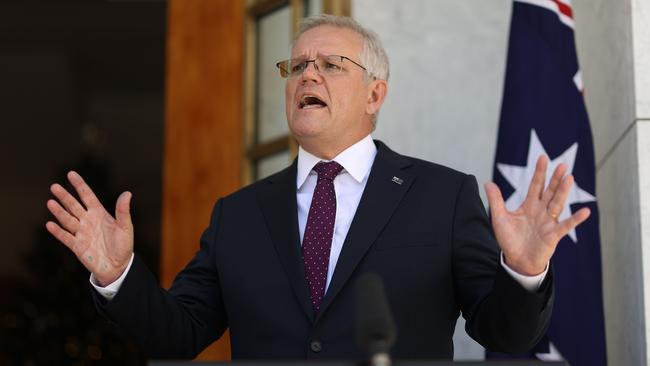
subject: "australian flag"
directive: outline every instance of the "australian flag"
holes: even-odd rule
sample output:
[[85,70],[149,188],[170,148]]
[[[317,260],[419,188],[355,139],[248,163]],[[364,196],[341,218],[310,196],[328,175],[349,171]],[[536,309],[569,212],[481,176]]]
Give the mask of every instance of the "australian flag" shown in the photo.
[[[568,173],[574,175],[575,183],[568,197],[566,205],[558,220],[562,221],[582,207],[588,207],[592,210],[589,219],[562,239],[552,259],[555,285],[555,300],[551,324],[544,339],[527,356],[548,360],[567,360],[571,366],[594,365],[606,365],[606,348],[603,310],[598,210],[595,195],[595,168],[592,135],[582,94],[583,86],[575,48],[573,15],[570,0],[515,0],[513,4],[505,84],[493,176],[495,181],[502,191],[509,210],[515,210],[523,201],[538,158],[542,153],[548,155],[550,164],[547,174],[547,184],[555,167],[561,163],[568,164]],[[496,356],[488,353],[488,358]]]

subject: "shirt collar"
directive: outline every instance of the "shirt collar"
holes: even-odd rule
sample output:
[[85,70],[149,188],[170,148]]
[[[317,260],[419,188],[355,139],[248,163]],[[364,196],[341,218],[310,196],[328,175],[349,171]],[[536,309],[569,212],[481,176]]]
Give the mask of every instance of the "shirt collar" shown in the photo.
[[[344,171],[348,173],[359,183],[363,181],[369,173],[377,153],[377,149],[370,135],[367,136],[349,147],[332,159],[339,163],[344,169]],[[298,189],[300,189],[315,165],[321,161],[326,161],[308,152],[299,146],[298,156],[296,184]]]

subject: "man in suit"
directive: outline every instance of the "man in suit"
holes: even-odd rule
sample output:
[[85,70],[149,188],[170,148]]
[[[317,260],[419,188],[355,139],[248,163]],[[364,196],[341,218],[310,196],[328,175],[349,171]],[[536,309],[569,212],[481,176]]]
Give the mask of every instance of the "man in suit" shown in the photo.
[[377,37],[349,18],[322,16],[306,19],[292,49],[291,59],[277,63],[282,76],[287,78],[285,93],[288,125],[300,146],[298,157],[289,168],[218,200],[196,256],[177,277],[169,292],[160,288],[156,280],[133,252],[133,228],[129,215],[130,192],[119,196],[114,219],[104,208],[80,176],[72,171],[68,175],[82,202],[55,183],[50,189],[57,199],[46,204],[59,223],[48,222],[45,227],[74,253],[90,271],[98,309],[138,340],[151,357],[192,358],[230,327],[233,358],[279,359],[363,358],[355,343],[355,299],[354,279],[364,272],[376,272],[382,277],[399,335],[392,354],[399,358],[452,358],[453,352],[452,336],[459,313],[466,317],[468,334],[493,351],[518,352],[533,346],[544,333],[552,306],[552,276],[547,265],[560,238],[590,215],[584,208],[565,221],[557,222],[572,182],[564,166],[558,167],[545,187],[546,157],[540,157],[525,203],[515,212],[506,211],[499,189],[491,182],[486,187],[492,215],[491,228],[473,177],[436,164],[400,155],[369,137],[387,92],[388,60]]

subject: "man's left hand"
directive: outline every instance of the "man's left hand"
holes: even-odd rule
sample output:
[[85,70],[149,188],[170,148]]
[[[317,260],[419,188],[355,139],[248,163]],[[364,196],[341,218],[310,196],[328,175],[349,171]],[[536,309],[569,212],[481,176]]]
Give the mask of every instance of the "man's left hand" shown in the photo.
[[506,209],[504,200],[500,191],[495,183],[489,182],[485,186],[490,208],[492,224],[497,240],[502,251],[507,265],[515,271],[523,275],[533,276],[542,273],[549,262],[560,239],[590,216],[589,208],[582,208],[563,221],[556,220],[562,211],[574,180],[572,175],[564,176],[567,169],[566,164],[561,164],[556,168],[548,185],[545,190],[545,179],[548,162],[547,156],[541,156],[537,162],[535,172],[528,189],[527,197],[517,210],[510,212]]

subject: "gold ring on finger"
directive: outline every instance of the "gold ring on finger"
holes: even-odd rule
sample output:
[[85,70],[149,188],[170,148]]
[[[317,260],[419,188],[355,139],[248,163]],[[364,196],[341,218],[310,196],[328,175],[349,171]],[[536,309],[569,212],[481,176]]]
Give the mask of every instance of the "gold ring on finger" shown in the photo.
[[551,212],[548,212],[547,210],[548,215],[555,221],[558,221],[559,214]]

